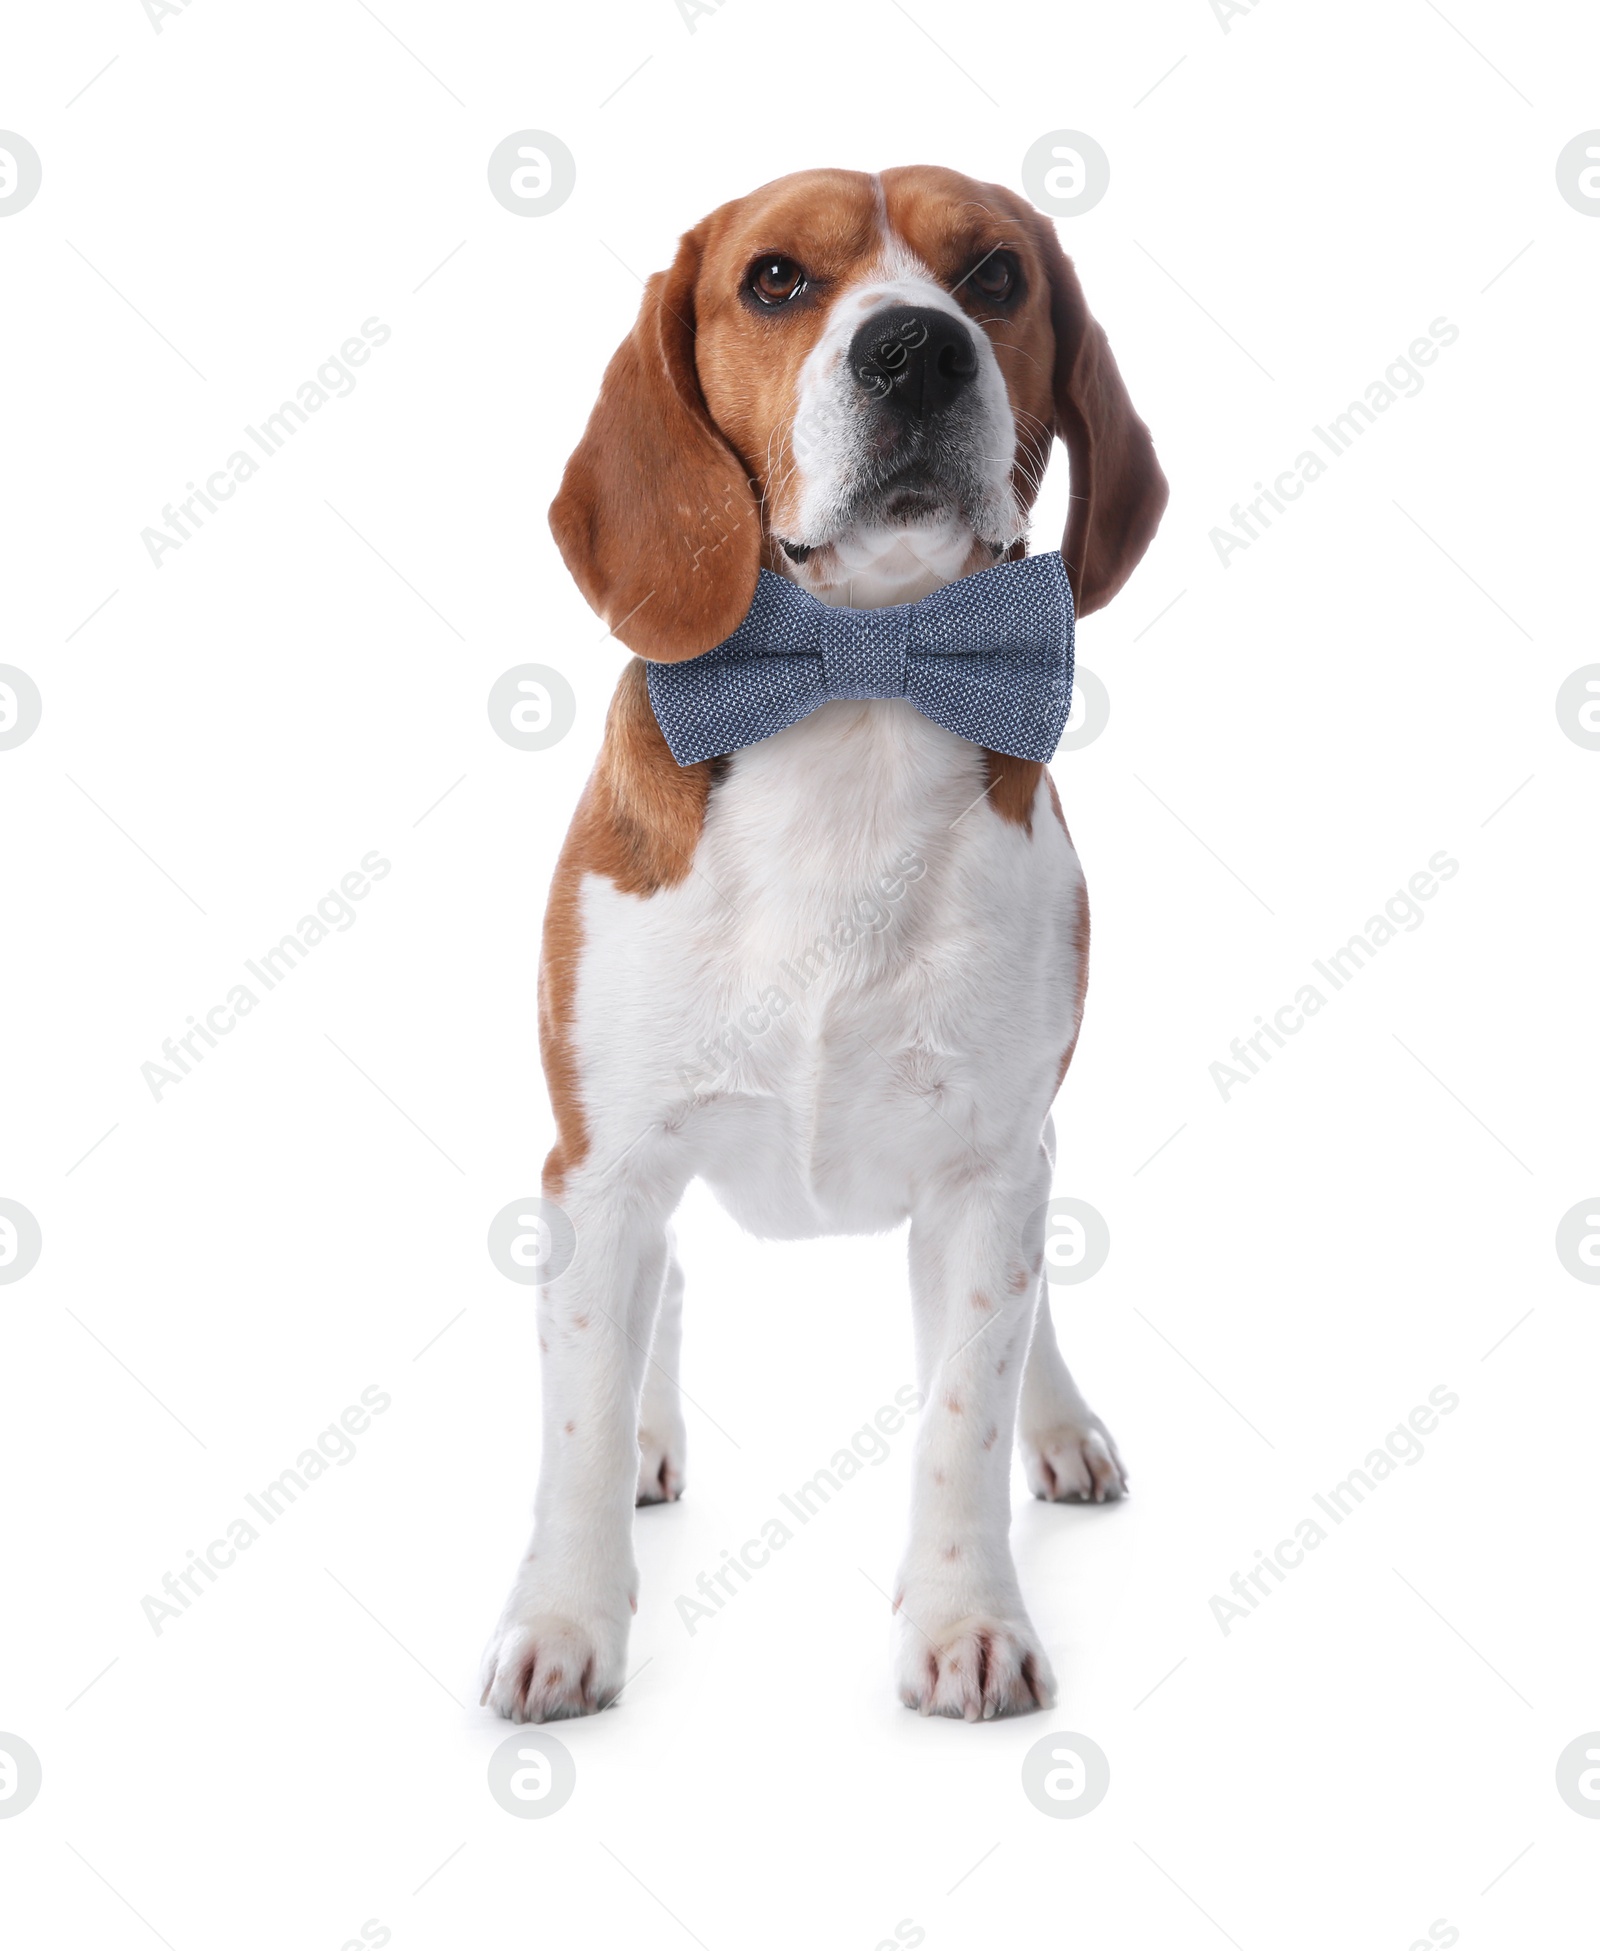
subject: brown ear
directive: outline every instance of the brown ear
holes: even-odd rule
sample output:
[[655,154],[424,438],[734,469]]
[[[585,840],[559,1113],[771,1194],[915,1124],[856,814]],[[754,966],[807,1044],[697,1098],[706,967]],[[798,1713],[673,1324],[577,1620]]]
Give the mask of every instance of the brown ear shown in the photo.
[[1062,549],[1080,616],[1103,607],[1130,576],[1155,534],[1170,492],[1147,427],[1135,412],[1104,332],[1089,312],[1073,265],[1061,250],[1052,223],[1039,218],[1040,242],[1051,276],[1051,311],[1055,338],[1054,395],[1057,431],[1069,451],[1072,501]]
[[715,427],[705,404],[695,364],[695,287],[706,225],[683,236],[671,270],[651,276],[637,322],[608,365],[583,438],[568,463],[549,520],[564,561],[589,603],[628,647],[644,658],[669,662],[695,656],[727,638],[743,619],[755,592],[760,558],[760,517],[743,465]]

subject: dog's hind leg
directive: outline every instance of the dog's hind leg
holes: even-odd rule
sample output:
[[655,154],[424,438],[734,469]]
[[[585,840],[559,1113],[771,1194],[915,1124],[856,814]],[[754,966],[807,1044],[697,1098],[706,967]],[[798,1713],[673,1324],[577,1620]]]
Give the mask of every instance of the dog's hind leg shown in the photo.
[[1034,1329],[1023,1377],[1017,1440],[1028,1484],[1036,1497],[1050,1501],[1105,1501],[1120,1498],[1128,1490],[1128,1480],[1111,1433],[1086,1402],[1066,1366],[1057,1343],[1049,1302],[1049,1282],[1039,1279]]
[[675,1501],[681,1496],[685,1481],[686,1434],[679,1389],[679,1369],[684,1279],[669,1228],[666,1269],[643,1388],[639,1424],[640,1458],[636,1502],[639,1506]]

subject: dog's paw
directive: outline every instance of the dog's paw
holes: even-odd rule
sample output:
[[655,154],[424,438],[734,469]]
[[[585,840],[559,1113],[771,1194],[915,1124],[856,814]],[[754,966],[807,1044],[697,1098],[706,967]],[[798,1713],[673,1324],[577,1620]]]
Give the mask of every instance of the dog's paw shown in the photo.
[[659,1430],[643,1427],[639,1431],[640,1465],[635,1504],[642,1506],[678,1501],[685,1487],[686,1433],[680,1418],[675,1428]]
[[1021,1431],[1018,1443],[1029,1488],[1037,1499],[1062,1502],[1101,1502],[1118,1500],[1128,1493],[1130,1483],[1111,1434],[1098,1417],[1086,1410],[1079,1419],[1042,1429]]
[[1029,1622],[1024,1618],[1005,1619],[978,1614],[963,1618],[936,1632],[907,1623],[900,1660],[899,1687],[901,1702],[924,1715],[939,1715],[973,1721],[1025,1713],[1053,1704],[1056,1686],[1049,1662]]
[[536,1723],[595,1714],[611,1704],[622,1686],[626,1636],[602,1621],[582,1621],[547,1612],[520,1613],[511,1603],[485,1651],[481,1672],[483,1703],[514,1722]]

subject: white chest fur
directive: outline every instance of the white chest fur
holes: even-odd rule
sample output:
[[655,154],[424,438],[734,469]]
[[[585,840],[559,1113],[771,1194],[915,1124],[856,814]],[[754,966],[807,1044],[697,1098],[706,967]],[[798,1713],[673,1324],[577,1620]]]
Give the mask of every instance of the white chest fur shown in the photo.
[[674,1176],[703,1177],[747,1229],[779,1238],[886,1229],[906,1218],[916,1183],[971,1152],[996,1166],[1036,1147],[1080,996],[1080,867],[1041,782],[1031,834],[987,805],[983,755],[899,701],[830,704],[789,730],[737,755],[713,796],[691,874],[676,887],[641,899],[592,876],[582,886],[582,950],[572,1031],[595,1164],[629,1151],[644,1133],[673,1135]]

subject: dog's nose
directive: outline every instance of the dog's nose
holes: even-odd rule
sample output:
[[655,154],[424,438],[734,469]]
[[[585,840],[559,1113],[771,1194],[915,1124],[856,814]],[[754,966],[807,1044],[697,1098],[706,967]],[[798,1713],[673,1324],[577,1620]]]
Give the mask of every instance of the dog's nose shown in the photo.
[[877,312],[854,334],[849,353],[851,370],[858,384],[874,399],[907,418],[921,420],[948,408],[977,374],[977,356],[971,332],[961,319],[934,308],[900,305]]

